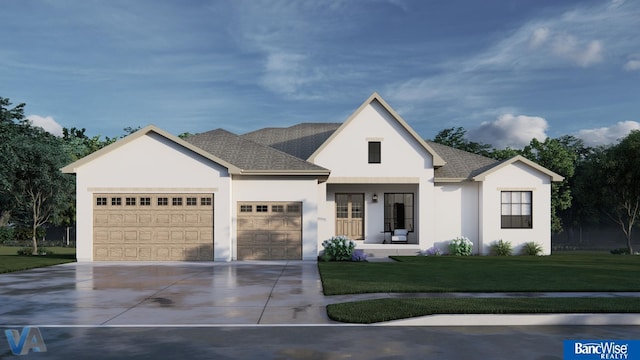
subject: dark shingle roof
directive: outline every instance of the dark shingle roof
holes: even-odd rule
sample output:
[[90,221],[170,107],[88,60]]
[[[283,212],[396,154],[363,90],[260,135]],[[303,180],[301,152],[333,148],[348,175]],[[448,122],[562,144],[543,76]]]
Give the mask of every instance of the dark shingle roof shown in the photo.
[[286,128],[266,128],[258,130],[242,135],[242,137],[264,145],[272,147],[301,159],[308,159],[331,135],[337,129],[343,124],[339,123],[302,123]]
[[328,172],[328,170],[270,147],[258,143],[234,134],[222,129],[219,129],[191,136],[184,140],[245,171],[276,171]]
[[426,142],[446,161],[445,165],[436,169],[435,174],[436,181],[439,179],[469,179],[501,163],[494,159],[475,154],[437,143],[430,141]]

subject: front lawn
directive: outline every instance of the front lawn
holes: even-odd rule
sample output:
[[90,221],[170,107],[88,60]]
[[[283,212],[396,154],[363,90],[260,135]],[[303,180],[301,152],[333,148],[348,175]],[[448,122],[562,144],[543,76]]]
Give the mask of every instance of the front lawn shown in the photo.
[[640,256],[616,255],[605,254],[567,255],[494,257],[490,256],[455,257],[451,256],[431,257],[393,257],[399,262],[322,262],[318,263],[325,295],[396,292],[402,293],[421,292],[555,292],[578,291],[640,291],[640,281],[638,277],[640,270]]
[[75,248],[55,247],[46,247],[48,250],[53,252],[53,254],[33,256],[28,256],[16,255],[16,252],[21,248],[17,247],[0,246],[0,273],[5,273],[30,269],[33,268],[50,266],[75,261]]
[[571,297],[567,298],[407,298],[401,299],[389,298],[327,305],[327,313],[331,319],[342,322],[366,324],[385,321],[437,314],[529,314],[552,313],[640,313],[640,301],[636,298],[578,298]]

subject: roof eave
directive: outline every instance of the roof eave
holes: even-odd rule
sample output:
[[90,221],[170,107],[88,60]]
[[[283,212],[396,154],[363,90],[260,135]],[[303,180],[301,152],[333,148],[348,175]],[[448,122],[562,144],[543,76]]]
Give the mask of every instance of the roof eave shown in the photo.
[[318,154],[358,115],[363,109],[374,101],[376,101],[384,107],[386,111],[390,113],[394,119],[403,126],[428,153],[432,156],[433,166],[438,167],[445,165],[446,163],[442,157],[418,135],[390,105],[376,92],[375,92],[357,108],[338,129],[336,129],[330,137],[317,149],[313,153],[307,160],[313,162]]
[[231,173],[242,171],[235,166],[207,152],[200,148],[185,141],[180,138],[169,133],[153,125],[149,125],[132,134],[84,157],[60,169],[64,173],[77,173],[78,169],[88,163],[116,149],[152,132],[157,134],[201,156],[226,168]]

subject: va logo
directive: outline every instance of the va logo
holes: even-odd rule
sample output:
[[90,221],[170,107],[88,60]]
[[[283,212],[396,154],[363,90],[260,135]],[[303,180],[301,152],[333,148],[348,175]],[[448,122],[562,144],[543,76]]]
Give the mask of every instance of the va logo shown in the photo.
[[20,334],[17,330],[10,329],[5,331],[11,352],[15,355],[27,355],[31,349],[35,352],[46,352],[47,349],[39,329],[35,327],[25,327]]

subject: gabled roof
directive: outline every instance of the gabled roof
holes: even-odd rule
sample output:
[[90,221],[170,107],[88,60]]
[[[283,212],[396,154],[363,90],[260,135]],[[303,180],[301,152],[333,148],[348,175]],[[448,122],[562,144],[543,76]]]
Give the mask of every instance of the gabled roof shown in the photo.
[[524,157],[520,155],[518,155],[508,159],[500,162],[486,169],[474,176],[472,179],[476,181],[481,181],[485,180],[486,176],[496,171],[514,163],[519,162],[523,163],[528,166],[549,176],[553,182],[558,182],[563,181],[564,177]]
[[78,168],[106,154],[150,133],[154,133],[159,135],[201,156],[225,167],[231,173],[239,172],[240,169],[228,162],[173,135],[152,125],[149,125],[124,138],[117,141],[62,168],[61,171],[64,173],[76,173]]
[[266,128],[258,130],[242,135],[243,138],[251,140],[264,145],[272,147],[301,159],[308,159],[331,135],[334,131],[340,127],[341,123],[302,123],[296,125],[284,128]]
[[475,154],[431,141],[426,141],[443,159],[447,163],[443,166],[435,169],[434,174],[436,182],[452,182],[465,180],[469,180],[474,176],[499,163],[499,161],[483,156]]
[[348,124],[369,105],[373,102],[377,102],[408,132],[433,158],[433,166],[437,167],[445,165],[445,162],[397,113],[384,101],[380,95],[375,92],[338,128],[338,129],[332,133],[330,137],[317,149],[309,156],[308,160],[313,161],[318,154],[345,128],[350,125]]
[[215,130],[191,136],[185,139],[189,143],[233,165],[239,169],[239,174],[282,175],[313,175],[328,176],[331,171],[281,151],[234,134],[222,129]]

